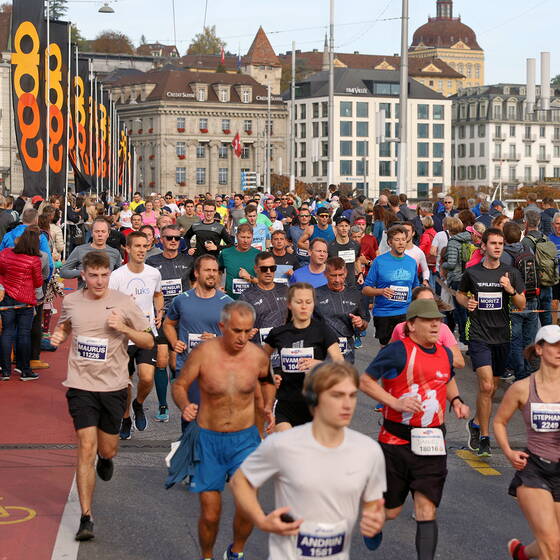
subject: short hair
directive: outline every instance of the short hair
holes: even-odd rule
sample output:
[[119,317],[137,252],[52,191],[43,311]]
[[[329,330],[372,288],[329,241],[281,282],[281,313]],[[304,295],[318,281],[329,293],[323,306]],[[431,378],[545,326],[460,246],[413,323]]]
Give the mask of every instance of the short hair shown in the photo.
[[151,230],[152,234],[152,235],[155,239],[156,236],[155,229],[152,225],[148,224],[145,224],[144,226],[143,224],[139,231],[141,231],[145,229],[147,229]]
[[202,265],[202,262],[206,260],[210,260],[214,262],[217,266],[219,264],[217,259],[214,255],[208,254],[203,254],[198,257],[195,261],[194,266],[194,270],[198,272],[199,272]]
[[323,362],[313,368],[311,372],[305,376],[303,387],[304,394],[311,394],[316,396],[315,401],[317,405],[321,394],[348,378],[358,389],[359,385],[359,378],[358,373],[354,366],[347,362]]
[[335,256],[333,257],[329,257],[326,262],[326,267],[331,269],[336,270],[346,269],[346,262],[341,257]]
[[238,226],[236,234],[239,235],[240,233],[247,232],[251,233],[252,236],[253,232],[253,228],[249,223],[245,222],[246,223],[241,224]]
[[553,217],[553,222],[557,220],[560,220],[560,212],[556,212]]
[[244,212],[246,216],[250,213],[255,212],[257,212],[257,208],[254,204],[250,204],[246,206]]
[[286,233],[283,229],[281,230],[276,230],[271,234],[271,238],[273,238],[276,236],[281,235],[287,238]]
[[542,202],[544,204],[551,205],[549,206],[554,206],[555,202],[553,198],[549,197],[543,197]]
[[133,243],[134,240],[139,238],[143,239],[147,241],[147,237],[146,234],[140,231],[134,231],[129,234],[126,239],[126,245],[127,247],[131,247]]
[[29,208],[23,211],[21,219],[22,219],[22,223],[28,225],[34,223],[37,218],[38,214],[37,210],[33,208]]
[[407,195],[403,193],[402,193],[398,195],[400,203],[406,203],[407,201]]
[[141,193],[137,191],[134,193],[134,196],[138,195],[141,196]]
[[394,236],[398,234],[403,234],[407,237],[407,232],[402,225],[398,225],[396,226],[391,226],[387,231],[387,242],[391,241]]
[[233,313],[236,312],[242,315],[251,315],[253,324],[256,318],[256,313],[254,307],[250,303],[240,300],[236,300],[238,301],[231,302],[227,304],[222,308],[220,316],[220,322],[225,323],[229,322]]
[[492,235],[498,236],[504,239],[504,235],[503,231],[497,228],[487,228],[482,235],[482,243],[486,244],[488,242],[488,238]]
[[538,227],[541,220],[539,212],[534,210],[528,210],[525,214],[525,219],[527,227],[533,228],[537,228]]
[[464,209],[466,210],[461,210],[457,216],[461,221],[463,225],[463,229],[474,224],[476,220],[474,213],[470,210]]
[[207,206],[210,206],[216,209],[216,204],[214,200],[206,199],[205,199],[203,203],[203,208]]
[[274,259],[274,256],[272,252],[268,251],[262,251],[257,254],[255,258],[255,265],[259,264],[258,263],[268,259]]
[[350,228],[350,234],[361,233],[362,233],[363,230],[362,229],[360,226],[355,225]]
[[193,204],[194,206],[194,201],[191,199],[187,199],[184,201],[184,205],[191,204]]
[[110,259],[108,253],[104,251],[95,250],[89,252],[83,257],[82,262],[82,268],[85,272],[88,269],[96,269],[105,268],[110,269]]
[[456,235],[464,230],[464,225],[462,221],[458,217],[454,216],[455,217],[447,217],[447,228],[450,235]]
[[139,217],[142,222],[143,222],[143,218],[141,214],[139,213],[134,213],[131,217],[131,222],[133,218],[138,217]]
[[481,200],[481,202],[479,204],[479,208],[481,212],[488,212],[490,209],[490,202],[487,200]]
[[517,243],[521,240],[522,231],[519,225],[515,222],[510,221],[505,223],[503,227],[503,231],[505,242],[509,244]]
[[421,218],[421,221],[424,227],[427,228],[432,228],[434,225],[434,221],[432,217],[430,216],[425,216]]
[[388,199],[390,206],[394,207],[398,207],[399,205],[399,198],[397,195],[393,194],[389,196]]
[[165,233],[170,230],[176,231],[180,231],[180,226],[177,224],[171,224],[163,227],[160,231],[160,235],[163,236],[164,236]]
[[319,243],[323,243],[328,249],[328,243],[324,238],[318,237],[310,241],[309,247],[311,251],[312,250],[313,250],[316,244]]
[[491,226],[494,227],[499,227],[505,222],[509,221],[509,217],[507,215],[503,214],[498,214],[492,221]]
[[432,203],[428,201],[423,201],[418,204],[418,208],[422,211],[428,212],[432,213],[433,207],[432,208]]
[[537,199],[538,198],[536,193],[531,192],[527,194],[526,199],[531,202],[536,203]]

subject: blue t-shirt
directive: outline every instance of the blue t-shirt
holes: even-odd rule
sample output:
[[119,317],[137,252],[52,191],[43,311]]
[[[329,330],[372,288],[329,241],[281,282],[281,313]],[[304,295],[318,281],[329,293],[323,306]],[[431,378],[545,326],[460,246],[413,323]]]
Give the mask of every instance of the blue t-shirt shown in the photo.
[[405,314],[411,300],[411,293],[413,288],[419,285],[416,260],[406,254],[401,257],[395,257],[389,252],[378,256],[373,262],[363,285],[378,288],[392,288],[395,292],[393,298],[389,300],[383,296],[376,296],[373,312],[373,316],[393,316]]
[[[557,250],[557,256],[559,260],[560,261],[560,236],[558,236],[554,234],[549,234],[548,237],[549,241],[553,242],[556,246]],[[559,261],[559,270],[560,268],[560,263]]]
[[178,338],[187,345],[187,350],[177,355],[176,366],[178,373],[187,359],[189,351],[200,342],[199,335],[205,332],[221,335],[219,327],[220,315],[224,306],[234,300],[226,294],[218,290],[212,298],[202,298],[196,295],[195,289],[191,289],[175,297],[168,310],[166,316],[173,321],[178,321]]
[[310,241],[311,241],[317,238],[321,238],[326,240],[328,244],[329,243],[335,240],[335,234],[331,224],[329,224],[326,229],[322,230],[315,224],[314,229],[312,236],[311,234]]
[[299,282],[304,282],[309,284],[316,288],[327,284],[327,279],[324,273],[312,273],[309,268],[309,265],[296,269],[290,278],[288,283],[293,284]]
[[270,231],[266,225],[257,223],[253,228],[253,236],[252,247],[256,248],[260,251],[266,251],[266,241],[271,238]]

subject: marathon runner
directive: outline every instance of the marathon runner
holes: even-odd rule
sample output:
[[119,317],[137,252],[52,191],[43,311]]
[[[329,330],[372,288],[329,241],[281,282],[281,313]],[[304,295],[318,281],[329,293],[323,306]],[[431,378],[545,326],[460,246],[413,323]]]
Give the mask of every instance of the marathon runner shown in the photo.
[[[161,276],[158,270],[145,264],[148,242],[146,235],[141,232],[132,232],[127,237],[127,244],[126,249],[128,257],[127,264],[112,272],[109,284],[110,289],[119,291],[132,297],[148,319],[155,337],[162,320],[164,300],[161,287]],[[119,437],[124,440],[131,438],[132,428],[132,421],[130,413],[130,403],[132,406],[134,425],[138,431],[144,431],[149,424],[143,408],[143,404],[153,388],[157,350],[155,346],[147,350],[130,343],[128,348],[129,360],[129,373],[132,378],[136,364],[138,375],[138,381],[136,398],[132,401],[132,392],[129,388],[127,408],[124,414]]]
[[358,261],[360,250],[360,244],[349,238],[350,226],[350,220],[344,216],[340,216],[336,221],[335,230],[335,240],[328,245],[328,253],[329,257],[339,257],[343,259],[346,264],[347,270],[346,282],[348,286],[356,286],[356,281],[363,285],[364,277],[361,269],[361,265]]
[[310,225],[311,215],[310,211],[308,207],[302,207],[297,217],[299,222],[295,225],[292,223],[289,228],[288,231],[289,238],[293,245],[294,251],[301,265],[309,263],[309,252],[307,248],[300,248],[298,245],[298,241],[305,232],[308,226]]
[[[260,443],[261,439],[255,424],[255,402],[260,392],[259,380],[268,378],[269,372],[269,362],[265,353],[256,345],[248,343],[254,327],[254,310],[248,303],[239,301],[225,306],[222,311],[220,325],[223,335],[207,341],[193,350],[182,368],[180,375],[172,386],[172,394],[184,420],[190,423],[189,430],[198,431],[196,450],[198,459],[190,486],[191,491],[199,494],[200,505],[199,530],[199,542],[203,559],[212,558],[219,525],[221,510],[221,494],[226,484],[242,462]],[[243,551],[245,544],[252,530],[252,522],[237,509],[233,521],[233,540],[224,554],[224,560],[244,559]],[[200,405],[196,404],[187,396],[194,381],[198,381],[200,392]]]
[[310,242],[317,238],[325,239],[328,244],[335,240],[335,234],[331,224],[329,223],[330,217],[330,210],[326,207],[321,207],[316,211],[317,221],[317,225],[307,225],[304,233],[302,234],[297,242],[297,245],[300,249],[309,250],[310,246]]
[[139,231],[145,234],[147,238],[148,244],[148,249],[146,255],[146,260],[153,256],[158,255],[162,253],[162,249],[156,246],[157,239],[156,238],[156,231],[152,225],[143,225]]
[[113,459],[117,452],[119,427],[126,408],[129,379],[127,367],[128,361],[127,346],[129,341],[138,347],[148,350],[154,346],[154,340],[149,328],[149,323],[144,314],[132,299],[108,288],[111,266],[108,255],[100,251],[92,251],[83,257],[81,276],[86,287],[64,297],[59,323],[51,337],[51,344],[59,346],[72,334],[72,345],[69,353],[67,378],[62,384],[68,388],[67,395],[69,411],[73,419],[78,441],[78,460],[76,477],[81,509],[81,518],[76,540],[82,541],[94,538],[92,515],[92,502],[95,483],[94,464],[97,455],[97,473],[102,480],[109,481],[113,474]]
[[[178,225],[167,225],[161,232],[161,241],[163,245],[163,252],[147,259],[146,263],[160,271],[162,280],[161,284],[164,301],[164,314],[168,309],[174,298],[190,288],[190,276],[193,269],[194,259],[189,254],[179,253],[179,245],[182,238]],[[176,364],[176,356],[172,346],[168,342],[161,324],[158,328],[156,340],[157,348],[155,379],[155,386],[159,404],[159,411],[155,417],[156,421],[165,422],[169,421],[169,411],[167,401],[168,376],[167,367],[169,366],[171,378],[175,380]]]
[[[513,384],[506,393],[494,418],[494,431],[497,441],[516,472],[509,488],[509,493],[516,498],[537,540],[526,547],[517,539],[512,539],[508,544],[509,553],[514,560],[527,560],[534,557],[543,560],[555,560],[560,558],[560,326],[550,325],[540,328],[535,339],[535,344],[526,349],[527,359],[540,358],[540,368],[530,376]],[[516,410],[520,410],[526,427],[527,443],[525,450],[512,450],[506,429]]]
[[[383,494],[386,490],[384,457],[379,445],[369,437],[348,428],[355,410],[357,399],[358,375],[353,367],[345,363],[318,365],[305,380],[304,395],[313,415],[312,422],[266,439],[242,464],[233,477],[231,486],[238,505],[261,530],[272,533],[269,539],[269,560],[297,560],[303,558],[349,559],[352,534],[361,507],[360,532],[368,539],[379,533],[384,523]],[[257,489],[272,477],[274,484],[276,509],[267,515],[258,502]]]
[[203,220],[192,225],[186,232],[184,237],[188,248],[192,237],[196,235],[196,248],[192,248],[188,249],[188,253],[196,257],[205,254],[211,254],[217,256],[221,249],[222,242],[227,246],[231,245],[231,239],[227,231],[225,226],[215,221],[216,205],[213,200],[206,200],[203,205]]
[[340,257],[330,257],[326,263],[325,275],[327,279],[327,285],[317,288],[315,293],[316,301],[315,309],[318,316],[338,335],[339,345],[345,360],[354,363],[355,357],[354,348],[354,339],[361,332],[366,330],[369,322],[369,310],[362,300],[361,293],[357,288],[346,286],[347,270],[345,261]]
[[269,227],[257,221],[257,207],[253,205],[248,205],[245,209],[245,214],[248,224],[252,227],[253,237],[251,246],[261,252],[267,250],[270,244],[270,236],[271,238]]
[[379,434],[379,440],[385,456],[387,477],[387,490],[385,497],[386,519],[393,520],[400,514],[409,492],[413,495],[416,520],[416,547],[418,560],[431,560],[435,558],[438,536],[436,510],[440,502],[447,473],[444,418],[447,399],[457,418],[468,418],[469,410],[460,397],[454,375],[452,353],[446,347],[436,344],[443,315],[438,310],[434,300],[418,299],[409,306],[406,315],[406,339],[389,344],[381,350],[361,377],[360,388],[369,396],[385,405],[383,410],[384,422]]
[[305,283],[296,283],[289,288],[287,299],[287,307],[289,311],[286,324],[273,328],[265,339],[264,350],[270,357],[276,350],[280,357],[280,364],[273,368],[279,384],[275,409],[276,431],[283,431],[295,426],[309,422],[313,419],[302,395],[303,381],[306,373],[319,363],[328,357],[337,362],[342,362],[343,358],[338,342],[338,337],[327,324],[313,317],[315,302],[315,294],[312,286]]
[[286,234],[284,230],[277,230],[272,233],[271,240],[271,252],[278,268],[275,273],[275,282],[287,284],[290,276],[292,275],[293,271],[299,268],[300,266],[299,260],[294,253],[287,250],[290,245],[287,240]]
[[294,271],[289,280],[290,284],[305,282],[316,288],[326,284],[327,280],[324,274],[325,270],[325,263],[328,257],[328,245],[326,241],[320,237],[310,242],[309,255],[310,257],[309,264],[301,267]]
[[500,229],[489,228],[482,234],[481,249],[485,255],[482,262],[466,269],[461,279],[456,296],[457,301],[470,312],[466,329],[469,348],[469,356],[478,378],[478,386],[476,416],[467,423],[468,439],[468,446],[480,456],[491,456],[491,450],[489,432],[493,396],[499,384],[500,377],[504,374],[509,354],[510,338],[510,300],[518,310],[523,310],[525,306],[524,286],[519,269],[502,264],[500,260],[504,249],[504,234]]

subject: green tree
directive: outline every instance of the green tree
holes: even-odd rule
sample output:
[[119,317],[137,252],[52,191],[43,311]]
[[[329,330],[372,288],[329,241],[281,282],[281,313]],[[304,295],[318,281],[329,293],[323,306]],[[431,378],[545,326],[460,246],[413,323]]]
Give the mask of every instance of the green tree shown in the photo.
[[[296,82],[305,79],[311,72],[308,65],[305,60],[298,59],[296,54],[296,67],[295,76]],[[291,84],[291,61],[290,63],[282,66],[281,83],[281,91],[283,92],[289,89]]]
[[63,18],[66,14],[68,9],[67,4],[67,0],[50,0],[50,19],[55,20],[59,20]]
[[135,50],[132,42],[129,37],[119,31],[105,30],[98,34],[91,44],[91,50],[94,52],[122,54],[134,54]]
[[147,42],[146,38],[144,34],[142,34],[140,40],[140,46],[143,45],[147,44]]
[[221,49],[227,44],[216,35],[216,29],[215,25],[210,27],[205,27],[203,32],[196,35],[187,50],[187,54],[210,54],[215,55],[221,53]]
[[560,73],[559,75],[555,76],[552,81],[551,84],[553,87],[560,87]]
[[90,41],[89,41],[83,37],[80,31],[76,25],[72,23],[71,28],[71,42],[77,45],[79,52],[90,52],[91,48]]

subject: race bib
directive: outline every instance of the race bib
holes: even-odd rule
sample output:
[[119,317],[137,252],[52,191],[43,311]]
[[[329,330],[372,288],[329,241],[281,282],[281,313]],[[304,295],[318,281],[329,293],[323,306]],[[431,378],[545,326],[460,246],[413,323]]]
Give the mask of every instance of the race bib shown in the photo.
[[394,292],[392,297],[388,299],[397,302],[408,302],[409,287],[405,286],[400,286],[390,285],[389,288]]
[[296,247],[296,255],[300,257],[307,258],[309,257],[309,253],[308,250],[300,248],[301,247]]
[[338,252],[338,256],[341,258],[348,264],[354,263],[356,259],[356,255],[354,250],[344,250]]
[[318,523],[304,522],[300,528],[296,541],[298,559],[317,558],[327,558],[330,560],[346,560],[348,555],[343,552],[346,539],[346,523],[342,521],[334,524],[330,523]]
[[411,433],[411,450],[416,455],[432,456],[441,455],[446,455],[445,441],[442,430],[438,428],[412,428]]
[[262,252],[262,251],[266,250],[264,249],[264,245],[261,241],[261,243],[255,243],[251,245],[254,248]]
[[76,346],[78,357],[89,360],[105,362],[107,358],[108,339],[96,338],[91,338],[82,336],[78,336],[76,340]]
[[502,292],[478,292],[478,310],[502,310]]
[[274,281],[275,283],[286,284],[288,283],[289,275],[293,271],[293,267],[289,265],[277,265],[277,269],[275,273]]
[[348,352],[349,350],[348,339],[345,337],[339,337],[338,340],[339,345],[341,353],[344,354]]
[[531,426],[534,431],[541,432],[556,432],[560,431],[560,403],[531,403]]
[[251,283],[247,280],[242,279],[238,278],[234,278],[232,282],[232,293],[236,295],[240,295],[244,291],[251,286]]
[[188,333],[187,344],[187,351],[189,352],[204,341],[202,338],[202,334],[196,333]]
[[170,279],[166,280],[161,280],[161,287],[164,298],[170,297],[174,297],[182,293],[182,284],[181,279]]
[[282,348],[280,354],[282,371],[286,373],[304,373],[304,370],[299,369],[299,360],[307,358],[314,359],[314,350],[311,346],[306,348]]

